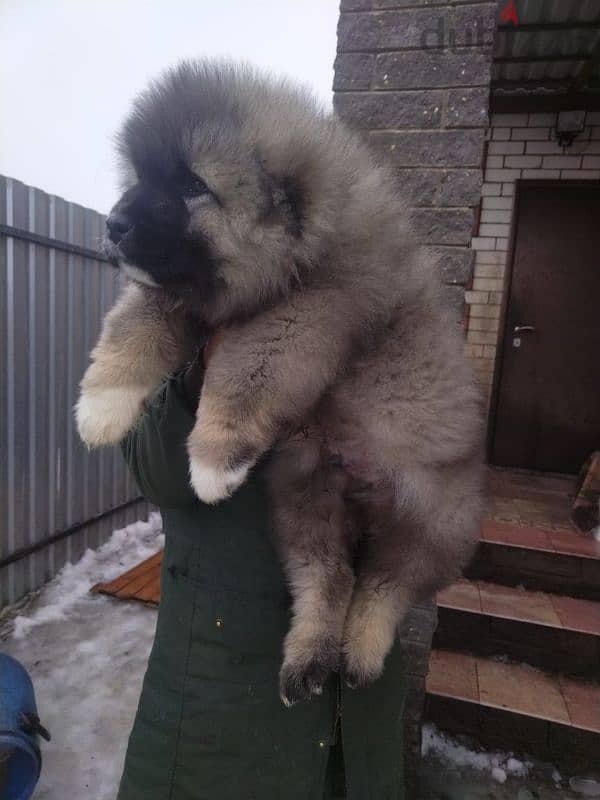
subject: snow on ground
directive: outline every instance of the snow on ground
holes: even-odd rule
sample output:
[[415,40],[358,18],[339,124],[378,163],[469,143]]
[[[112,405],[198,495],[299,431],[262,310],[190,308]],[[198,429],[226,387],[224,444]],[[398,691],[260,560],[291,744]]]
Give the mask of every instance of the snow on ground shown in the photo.
[[114,532],[108,541],[96,551],[88,549],[82,558],[75,564],[67,564],[54,579],[45,586],[41,597],[35,599],[27,614],[17,616],[14,620],[14,636],[19,639],[32,629],[47,622],[64,620],[72,608],[82,601],[88,599],[90,587],[97,583],[109,581],[152,555],[164,546],[164,538],[161,532],[161,521],[160,514],[152,513],[147,522],[139,521]]
[[35,800],[114,800],[122,767],[128,736],[137,706],[142,680],[156,625],[156,610],[139,603],[126,603],[89,593],[90,587],[100,581],[110,580],[163,547],[160,515],[152,514],[147,522],[138,522],[114,533],[108,542],[97,551],[88,551],[76,565],[68,565],[22,610],[4,621],[0,629],[0,648],[22,662],[29,671],[34,683],[39,714],[45,726],[52,732],[52,742],[41,744],[43,760],[42,773],[34,796]]
[[423,727],[422,753],[424,757],[431,754],[441,760],[459,767],[470,767],[478,771],[488,773],[497,783],[504,783],[508,776],[526,777],[533,766],[532,762],[519,760],[512,755],[498,752],[475,751],[456,741],[441,732],[434,725],[428,724]]
[[568,789],[568,780],[559,773],[553,765],[518,758],[512,753],[485,750],[474,741],[463,736],[458,740],[443,733],[430,723],[423,726],[423,740],[422,747],[423,761],[421,767],[418,800],[574,800],[578,797]]

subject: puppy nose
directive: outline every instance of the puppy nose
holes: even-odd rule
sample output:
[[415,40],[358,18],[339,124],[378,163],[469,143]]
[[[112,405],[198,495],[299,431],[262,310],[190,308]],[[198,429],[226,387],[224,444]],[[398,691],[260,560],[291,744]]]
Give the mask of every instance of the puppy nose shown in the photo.
[[123,212],[117,211],[110,214],[106,221],[106,225],[108,230],[108,237],[114,244],[118,244],[123,237],[133,226],[132,220]]

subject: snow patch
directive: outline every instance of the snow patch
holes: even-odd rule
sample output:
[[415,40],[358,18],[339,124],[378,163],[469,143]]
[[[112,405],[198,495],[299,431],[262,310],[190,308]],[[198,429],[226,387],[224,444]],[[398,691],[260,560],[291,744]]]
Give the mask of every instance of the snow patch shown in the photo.
[[160,514],[152,514],[147,522],[137,522],[113,533],[109,541],[95,552],[88,551],[77,564],[67,566],[31,600],[25,609],[15,610],[0,626],[0,648],[19,660],[28,669],[34,685],[38,710],[43,723],[52,733],[52,741],[41,743],[43,765],[35,800],[61,800],[72,798],[112,800],[116,797],[129,735],[140,695],[143,677],[154,636],[157,614],[156,609],[141,603],[118,602],[106,596],[88,593],[95,582],[110,580],[163,547]]
[[521,777],[526,777],[533,766],[532,762],[519,760],[509,753],[493,752],[488,752],[484,750],[475,751],[458,742],[440,731],[432,724],[425,724],[423,728],[422,749],[422,756],[432,755],[447,763],[450,763],[457,767],[468,767],[480,772],[488,773],[494,780],[501,784],[505,782],[508,776]]
[[556,769],[554,769],[551,776],[554,783],[557,785],[561,784],[563,779],[561,773]]
[[164,536],[161,531],[162,525],[160,514],[156,512],[149,515],[148,522],[138,521],[122,529],[114,531],[109,540],[97,550],[88,549],[80,560],[74,564],[68,563],[43,589],[24,612],[13,619],[13,636],[18,639],[24,637],[33,629],[46,623],[66,619],[73,607],[82,602],[93,602],[94,596],[89,594],[91,588],[94,584],[112,580],[123,572],[156,553],[164,546]]
[[505,783],[507,779],[507,774],[505,770],[500,767],[496,766],[492,768],[491,773],[492,778],[501,784]]

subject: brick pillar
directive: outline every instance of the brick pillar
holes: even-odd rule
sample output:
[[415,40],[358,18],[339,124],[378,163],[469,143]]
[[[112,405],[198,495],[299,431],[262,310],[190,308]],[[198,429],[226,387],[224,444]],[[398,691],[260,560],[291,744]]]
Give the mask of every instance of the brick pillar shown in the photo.
[[[460,315],[464,312],[465,288],[472,284],[474,253],[470,248],[475,210],[481,198],[484,139],[488,122],[489,92],[493,39],[496,26],[497,2],[418,0],[341,0],[334,82],[334,109],[349,125],[362,131],[373,146],[395,166],[400,186],[409,200],[418,236],[435,257],[450,302]],[[436,605],[432,602],[413,609],[401,631],[409,688],[405,712],[405,760],[407,783],[413,788],[420,755],[421,727],[428,659],[436,620]]]
[[400,628],[399,633],[404,659],[404,666],[407,684],[407,693],[404,711],[404,753],[405,783],[410,796],[417,797],[416,790],[421,751],[421,732],[423,713],[425,704],[426,682],[432,639],[437,623],[437,606],[433,599],[412,608]]
[[473,230],[474,210],[481,196],[483,147],[488,118],[489,89],[493,39],[496,25],[496,2],[417,0],[342,0],[338,31],[338,51],[335,64],[334,107],[339,116],[353,127],[363,130],[371,144],[395,165],[402,189],[409,198],[419,239],[432,250],[447,289],[448,299],[460,313],[464,307],[464,289],[472,279],[474,253],[468,248]]

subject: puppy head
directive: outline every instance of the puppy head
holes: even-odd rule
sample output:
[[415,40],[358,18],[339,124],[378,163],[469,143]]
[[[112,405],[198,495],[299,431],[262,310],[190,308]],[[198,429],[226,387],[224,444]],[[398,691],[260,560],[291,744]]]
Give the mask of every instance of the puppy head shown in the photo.
[[124,193],[107,218],[108,253],[133,279],[190,296],[209,322],[220,323],[236,315],[248,313],[287,290],[303,269],[310,269],[317,263],[332,225],[332,208],[326,176],[330,166],[325,145],[330,122],[305,93],[284,84],[271,82],[248,68],[207,62],[186,62],[168,73],[139,96],[119,135],[118,144],[122,167]]

